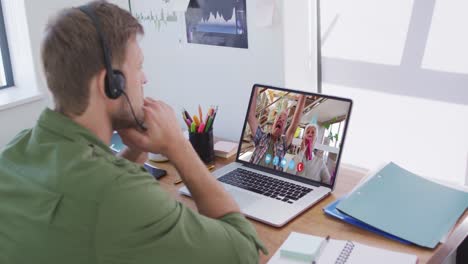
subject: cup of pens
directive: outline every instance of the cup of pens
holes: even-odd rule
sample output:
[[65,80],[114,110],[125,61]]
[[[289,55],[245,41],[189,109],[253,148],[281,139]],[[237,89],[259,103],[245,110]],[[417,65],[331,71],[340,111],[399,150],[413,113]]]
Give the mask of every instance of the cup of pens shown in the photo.
[[199,105],[198,110],[198,115],[191,116],[185,108],[182,113],[182,116],[188,128],[189,132],[189,140],[202,161],[206,164],[214,163],[215,154],[214,156],[213,130],[213,125],[218,108],[209,107],[208,111],[204,117],[203,114],[202,109]]

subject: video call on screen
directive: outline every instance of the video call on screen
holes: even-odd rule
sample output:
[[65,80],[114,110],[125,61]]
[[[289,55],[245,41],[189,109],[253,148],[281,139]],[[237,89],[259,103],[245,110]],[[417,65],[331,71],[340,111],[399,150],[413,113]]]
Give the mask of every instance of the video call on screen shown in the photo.
[[242,144],[239,159],[257,165],[284,172],[298,177],[302,177],[329,185],[333,185],[341,145],[349,112],[351,102],[328,98],[318,95],[305,95],[298,93],[256,86],[254,90],[255,96],[250,100],[255,100],[250,107],[242,137]]

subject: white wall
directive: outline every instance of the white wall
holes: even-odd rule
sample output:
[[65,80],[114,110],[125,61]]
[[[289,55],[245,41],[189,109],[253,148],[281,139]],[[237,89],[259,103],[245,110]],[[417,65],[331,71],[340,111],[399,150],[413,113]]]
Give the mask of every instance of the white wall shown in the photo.
[[468,11],[468,2],[461,0],[384,0],[380,1],[366,0],[331,0],[322,2],[322,16],[323,92],[352,98],[355,102],[344,150],[343,161],[358,166],[372,169],[384,162],[393,161],[421,175],[464,184],[467,177],[468,136],[468,37],[463,31],[468,19],[465,15]]
[[[205,110],[211,105],[220,105],[214,126],[215,135],[234,140],[239,139],[252,86],[256,83],[263,83],[281,86],[284,82],[282,67],[283,60],[282,53],[282,31],[280,26],[281,12],[275,12],[273,27],[257,28],[255,24],[255,11],[256,6],[254,1],[247,1],[248,45],[248,49],[243,49],[194,44],[187,44],[185,33],[185,20],[179,20],[178,24],[169,23],[159,30],[151,23],[142,23],[145,27],[145,35],[141,43],[145,56],[144,68],[148,79],[144,94],[166,101],[178,112],[184,107],[192,114],[196,114],[196,108],[200,103]],[[155,8],[151,1],[132,1],[132,12],[146,12]]]
[[[149,81],[145,89],[145,94],[166,101],[178,112],[184,107],[192,114],[196,113],[197,105],[201,104],[205,110],[211,105],[219,105],[220,109],[218,113],[214,127],[214,132],[216,136],[234,140],[239,140],[246,112],[252,86],[256,83],[268,84],[276,86],[285,86],[286,78],[299,80],[299,82],[287,82],[296,88],[303,89],[316,89],[316,60],[314,56],[308,56],[309,50],[306,46],[309,40],[308,33],[309,28],[305,23],[300,30],[303,34],[292,34],[286,39],[283,31],[290,30],[297,30],[297,23],[292,22],[298,17],[293,12],[282,12],[286,6],[294,10],[293,4],[283,6],[283,1],[274,0],[276,5],[273,20],[273,25],[268,27],[260,27],[256,25],[257,6],[255,1],[247,0],[248,49],[242,49],[193,44],[187,44],[185,33],[185,22],[183,18],[176,23],[169,23],[158,28],[152,23],[143,23],[145,27],[145,35],[141,43],[145,56],[144,68]],[[148,14],[150,10],[158,14],[160,9],[154,1],[132,1],[132,10],[133,14],[142,12]],[[288,62],[287,70],[290,74],[285,77],[285,46],[289,50],[294,49]],[[309,0],[301,0],[298,5],[307,7]],[[292,23],[282,25],[287,15]],[[302,10],[305,20],[309,10]],[[179,123],[183,126],[181,117]],[[309,68],[308,61],[312,62]]]
[[[50,97],[47,91],[46,83],[42,72],[40,58],[40,45],[45,26],[49,17],[62,8],[80,5],[89,1],[79,0],[49,0],[45,1],[29,0],[24,0],[26,11],[27,23],[29,31],[29,37],[31,44],[31,51],[32,55],[31,62],[34,66],[36,73],[36,80],[39,90],[43,91],[44,95],[43,99],[0,111],[0,124],[4,124],[0,131],[0,148],[10,141],[16,134],[22,130],[34,126],[39,115],[44,108],[50,104]],[[124,0],[113,0],[113,2],[126,9],[128,9],[128,1]],[[22,65],[13,65],[13,67],[17,67],[20,72]],[[10,42],[9,45],[14,47],[15,43]],[[5,0],[8,1],[20,1],[18,0]],[[12,14],[5,14],[7,16]],[[28,82],[23,80],[23,82]]]
[[[290,3],[286,4],[279,0],[275,0],[275,9],[272,27],[257,27],[255,21],[256,8],[255,1],[247,0],[247,6],[249,33],[249,49],[245,50],[212,46],[180,44],[179,39],[185,39],[185,28],[179,28],[174,38],[167,37],[163,32],[157,32],[152,28],[146,28],[146,34],[141,43],[146,56],[145,67],[149,80],[145,94],[166,101],[178,111],[182,106],[193,112],[199,103],[206,107],[213,105],[221,105],[215,126],[215,135],[238,141],[244,119],[251,88],[254,83],[261,83],[315,91],[316,87],[316,63],[315,50],[316,39],[306,34],[315,27],[306,25],[309,19],[315,23],[315,17],[311,18],[305,16],[315,13],[315,0],[300,0],[297,5]],[[33,126],[43,108],[52,104],[42,72],[40,58],[40,44],[45,25],[49,17],[60,9],[69,6],[76,6],[88,2],[81,0],[51,0],[43,1],[25,0],[26,12],[28,22],[32,53],[39,89],[45,93],[44,99],[28,104],[0,111],[0,121],[9,123],[8,129],[2,130],[0,134],[0,147],[6,143],[19,131]],[[113,2],[128,9],[128,0],[114,0]],[[295,14],[298,10],[302,11],[301,20],[295,20]],[[289,23],[283,24],[283,16],[290,16]],[[284,31],[290,32],[286,41],[283,37]],[[300,34],[290,33],[298,30],[301,24]],[[315,47],[307,47],[310,42]]]

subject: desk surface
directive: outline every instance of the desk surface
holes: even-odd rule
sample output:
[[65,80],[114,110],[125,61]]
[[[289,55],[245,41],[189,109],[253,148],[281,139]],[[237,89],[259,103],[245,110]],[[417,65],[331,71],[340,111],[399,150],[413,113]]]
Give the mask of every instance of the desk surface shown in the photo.
[[[416,246],[408,246],[388,239],[345,223],[341,221],[328,217],[322,212],[322,208],[331,202],[344,195],[354,187],[365,175],[366,171],[354,169],[346,166],[341,166],[335,189],[329,196],[281,228],[272,227],[254,220],[250,220],[255,227],[260,238],[268,249],[270,254],[267,256],[261,255],[260,259],[260,263],[266,263],[273,255],[287,237],[291,231],[300,232],[324,237],[328,235],[335,239],[356,241],[361,243],[386,249],[401,252],[418,255],[419,263],[442,263],[445,258],[453,252],[468,234],[468,211],[463,215],[447,242],[432,250]],[[179,176],[174,167],[168,162],[164,163],[156,163],[157,166],[167,170],[168,174],[160,179],[161,184],[175,199],[180,201],[196,211],[196,207],[192,199],[178,193],[178,189],[183,186],[183,182],[174,186],[174,182]],[[235,159],[232,158],[227,160],[217,158],[215,165],[217,170]]]

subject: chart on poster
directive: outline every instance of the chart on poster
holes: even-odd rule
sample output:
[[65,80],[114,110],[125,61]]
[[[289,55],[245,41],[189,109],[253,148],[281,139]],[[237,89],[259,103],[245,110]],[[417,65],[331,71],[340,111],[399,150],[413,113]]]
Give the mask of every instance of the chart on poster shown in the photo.
[[246,0],[206,0],[202,1],[191,1],[185,15],[186,21],[187,42],[192,43],[222,46],[238,48],[248,48],[248,40],[246,10]]

